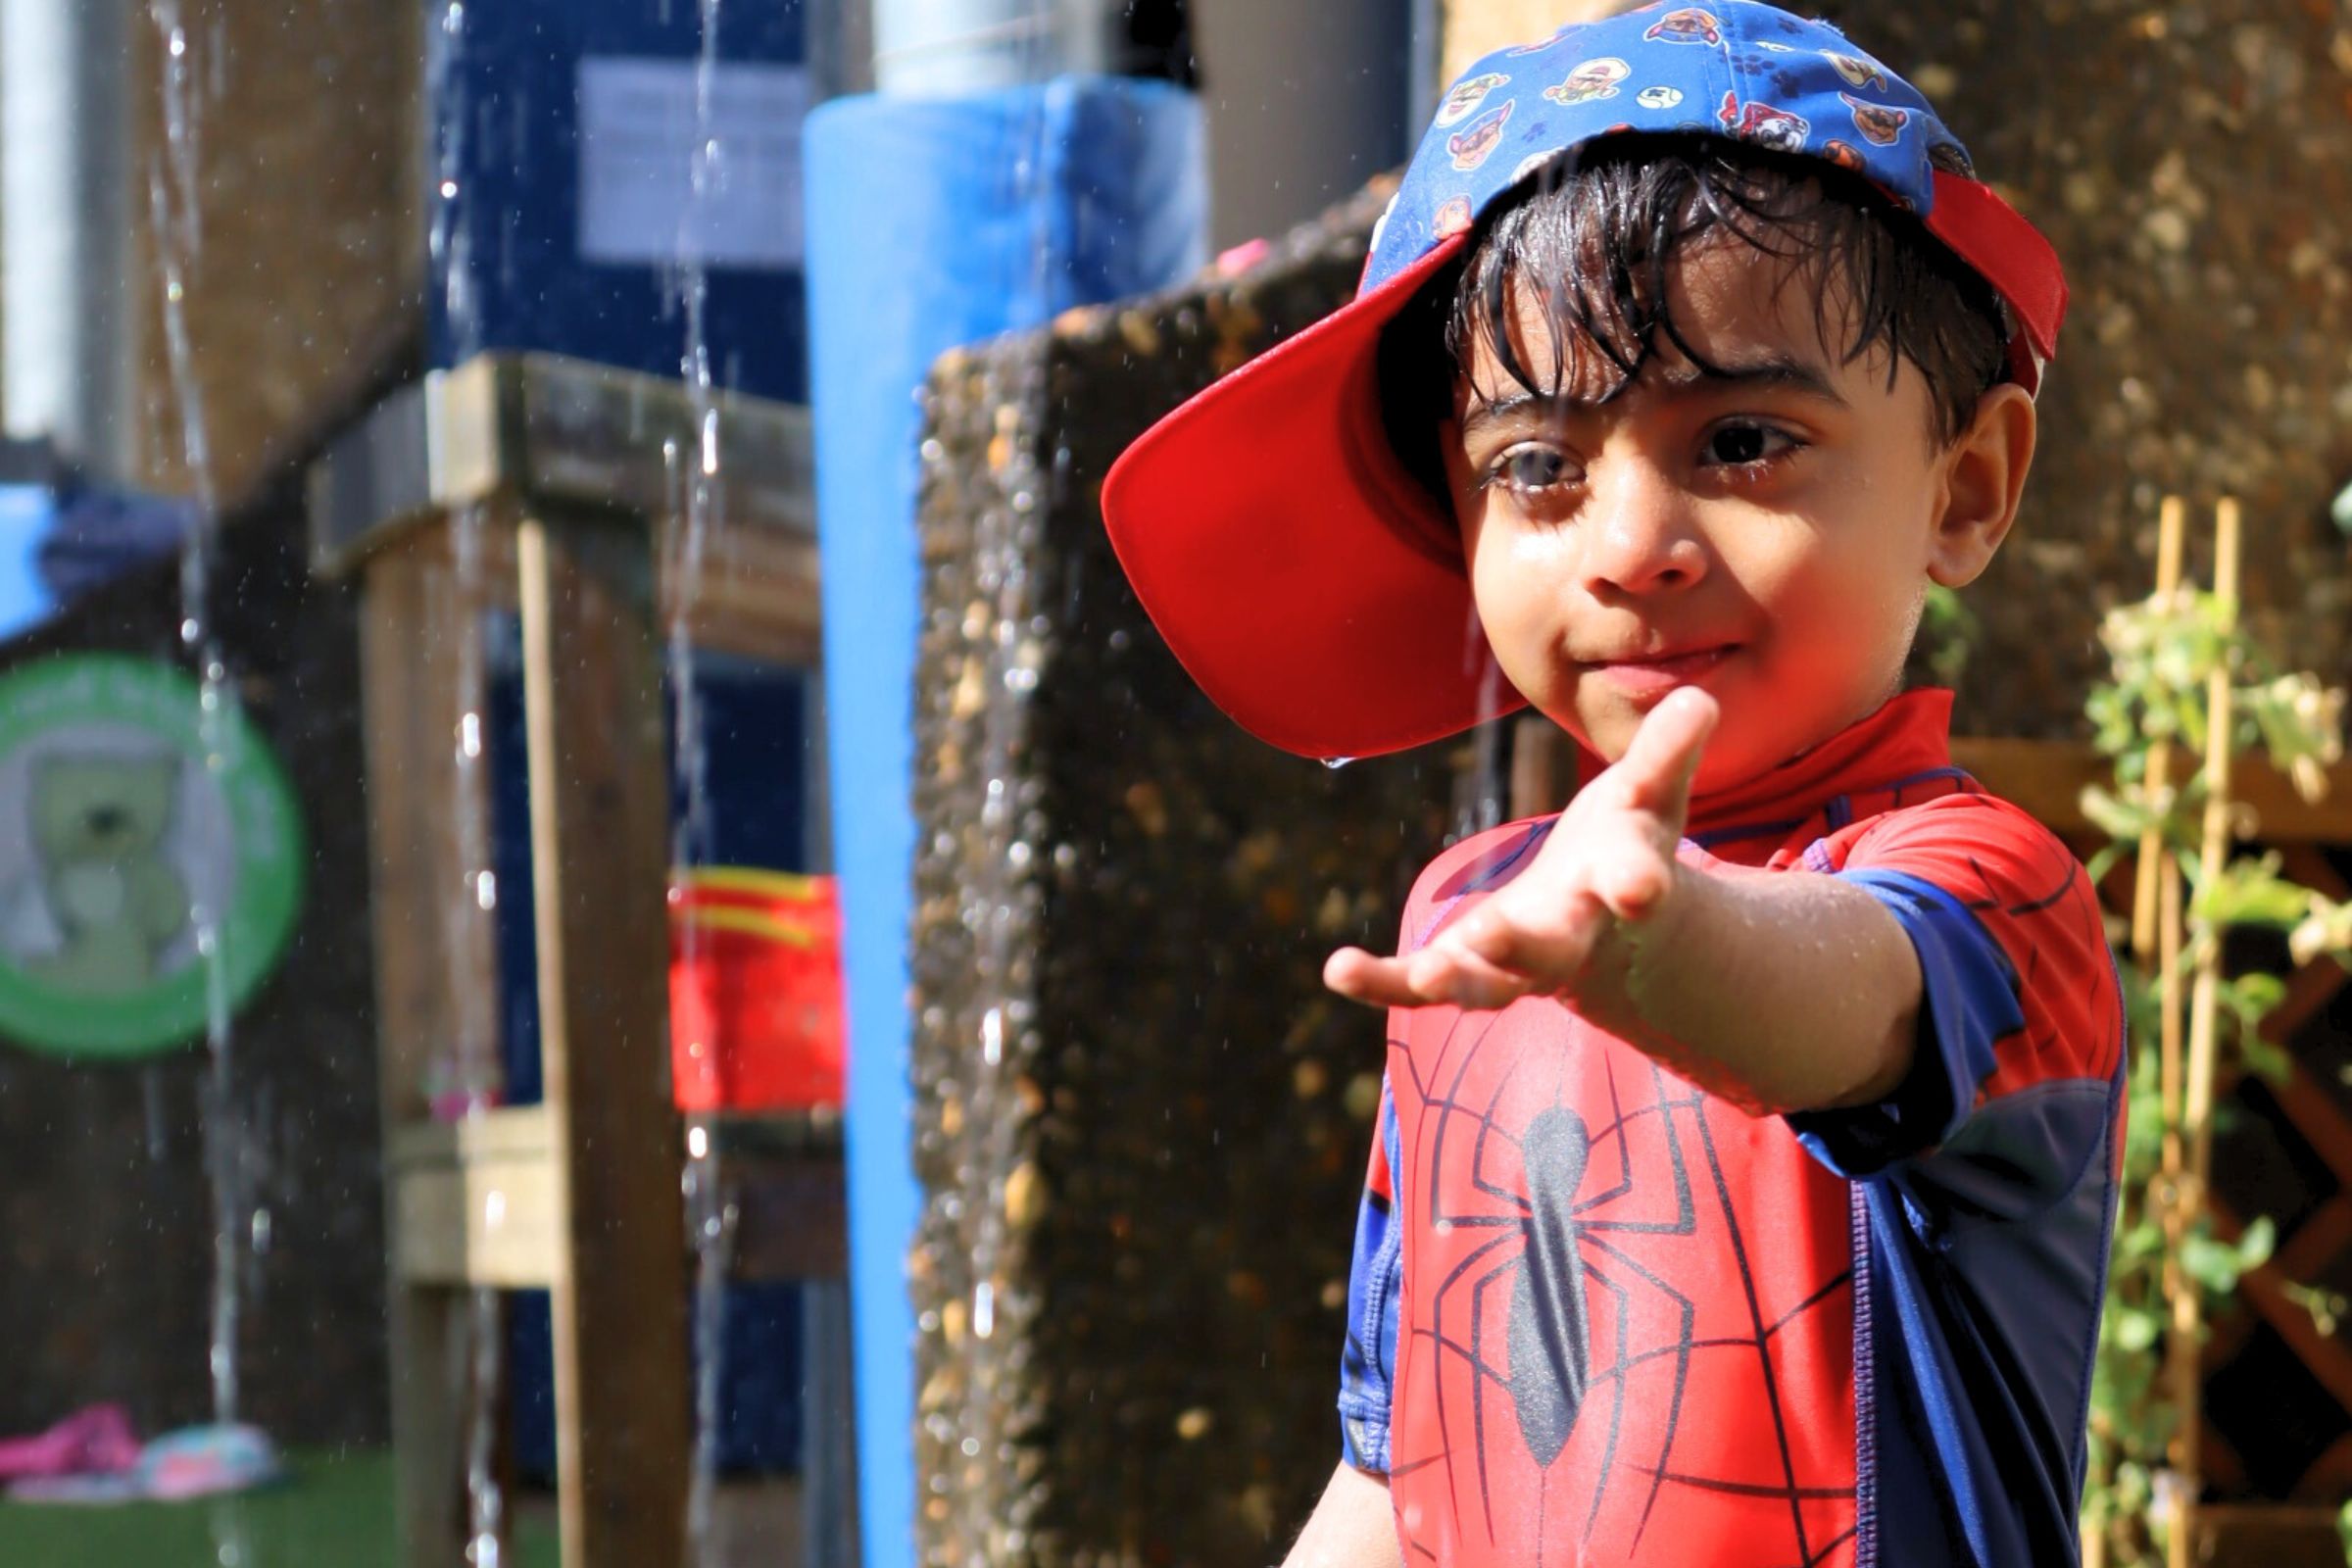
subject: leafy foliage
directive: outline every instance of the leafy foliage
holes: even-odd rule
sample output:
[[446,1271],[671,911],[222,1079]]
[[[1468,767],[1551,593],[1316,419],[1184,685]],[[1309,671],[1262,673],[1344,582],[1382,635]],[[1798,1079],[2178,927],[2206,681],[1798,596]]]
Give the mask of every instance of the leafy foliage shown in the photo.
[[[2265,758],[2311,799],[2327,786],[2327,768],[2340,759],[2344,696],[2306,674],[2283,671],[2212,595],[2184,591],[2113,611],[2101,629],[2113,672],[2085,704],[2099,749],[2112,762],[2114,784],[2084,792],[2084,812],[2113,842],[2092,858],[2099,875],[2152,832],[2180,868],[2188,894],[2180,963],[2184,974],[2232,928],[2261,927],[2286,933],[2295,962],[2352,954],[2352,909],[2285,877],[2277,855],[2234,854],[2216,878],[2203,878],[2196,849],[2208,785],[2201,768],[2208,737],[2210,677],[2226,672],[2232,698],[2231,751]],[[2132,1045],[2124,1180],[2092,1392],[2089,1473],[2082,1528],[2110,1568],[2160,1568],[2167,1531],[2181,1515],[2180,1478],[2169,1467],[2168,1450],[2181,1419],[2165,1379],[2165,1356],[2178,1303],[2168,1294],[2167,1259],[2205,1308],[2229,1298],[2244,1275],[2268,1263],[2278,1237],[2268,1216],[2253,1219],[2233,1242],[2224,1238],[2189,1184],[2164,1175],[2163,1149],[2168,1130],[2187,1139],[2193,1130],[2168,1127],[2160,1078],[2160,975],[2121,955]],[[2290,1059],[2259,1034],[2263,1021],[2285,996],[2279,976],[2259,971],[2227,976],[2218,986],[2221,1060],[2277,1080],[2290,1072]],[[2344,1302],[2304,1287],[2289,1290],[2330,1334]],[[2156,745],[2170,742],[2176,784],[2151,792],[2149,758]],[[2352,1510],[2341,1523],[2352,1562]]]

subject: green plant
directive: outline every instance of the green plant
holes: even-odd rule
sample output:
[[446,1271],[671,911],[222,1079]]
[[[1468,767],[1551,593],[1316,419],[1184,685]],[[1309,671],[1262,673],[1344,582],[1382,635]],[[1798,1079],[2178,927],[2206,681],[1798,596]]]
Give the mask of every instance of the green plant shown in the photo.
[[[2226,852],[2210,864],[2198,852],[2210,779],[2197,761],[2207,754],[2217,679],[2228,688],[2229,750],[2260,757],[2314,796],[2340,756],[2343,694],[2288,670],[2239,627],[2233,603],[2219,595],[2181,591],[2112,612],[2101,630],[2113,671],[2085,705],[2115,783],[2084,792],[2084,812],[2111,841],[2089,862],[2094,878],[2146,845],[2178,866],[2185,888],[2182,940],[2173,957],[2175,980],[2217,956],[2225,932],[2249,925],[2286,933],[2297,963],[2352,952],[2352,910],[2284,876],[2278,856]],[[2161,1064],[2163,964],[2141,962],[2122,954],[2132,1049],[2124,1179],[2092,1391],[2089,1477],[2082,1509],[2086,1560],[2118,1568],[2154,1568],[2165,1561],[2169,1533],[2184,1515],[2190,1482],[2176,1471],[2170,1449],[2183,1417],[2167,1376],[2167,1353],[2201,1339],[2206,1309],[2230,1297],[2243,1275],[2269,1261],[2277,1234],[2268,1216],[2251,1219],[2233,1241],[2221,1236],[2180,1150],[2201,1135],[2187,1120],[2179,1084],[2168,1095]],[[2282,1079],[2292,1064],[2259,1030],[2285,993],[2278,975],[2256,971],[2211,976],[2219,1064]],[[2299,1288],[2296,1296],[2329,1333],[2342,1302]],[[2173,765],[2151,764],[2161,750]]]

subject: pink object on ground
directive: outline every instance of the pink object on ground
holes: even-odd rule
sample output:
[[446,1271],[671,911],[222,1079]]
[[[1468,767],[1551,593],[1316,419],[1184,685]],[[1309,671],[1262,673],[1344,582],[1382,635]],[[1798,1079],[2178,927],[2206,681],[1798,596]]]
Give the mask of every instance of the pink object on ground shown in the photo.
[[172,1501],[250,1490],[285,1479],[286,1470],[270,1440],[257,1429],[233,1423],[197,1426],[169,1433],[136,1451],[134,1460],[122,1470],[24,1478],[10,1487],[8,1494],[13,1500],[49,1503],[109,1504],[141,1501]]
[[1235,276],[1247,270],[1271,253],[1271,244],[1266,238],[1255,238],[1237,245],[1221,253],[1215,260],[1214,269],[1219,275],[1227,277]]
[[0,1441],[0,1481],[119,1472],[129,1468],[140,1457],[141,1447],[124,1407],[110,1403],[88,1407],[74,1414],[39,1435]]

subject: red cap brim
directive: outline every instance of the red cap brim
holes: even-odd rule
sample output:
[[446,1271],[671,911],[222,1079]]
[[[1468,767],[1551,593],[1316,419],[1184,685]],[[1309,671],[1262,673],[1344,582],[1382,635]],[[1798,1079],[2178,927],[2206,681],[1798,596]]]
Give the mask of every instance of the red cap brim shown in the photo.
[[1221,709],[1259,739],[1299,755],[1327,759],[1379,755],[1424,744],[1524,704],[1497,672],[1477,619],[1452,520],[1396,458],[1382,420],[1376,363],[1380,333],[1428,279],[1460,254],[1465,238],[1455,235],[1384,284],[1212,384],[1146,433],[1120,457],[1105,480],[1102,503],[1112,545],[1144,607],[1186,670]]
[[[1468,236],[1452,235],[1388,281],[1209,386],[1145,433],[1114,465],[1103,486],[1102,509],[1113,547],[1144,607],[1186,670],[1223,710],[1256,737],[1293,753],[1324,759],[1375,756],[1428,743],[1525,705],[1499,673],[1476,615],[1452,516],[1396,459],[1383,424],[1377,374],[1381,331],[1433,276],[1460,255]],[[2030,393],[2037,391],[2042,364],[2053,354],[2068,293],[2049,243],[1987,185],[1938,172],[1930,229],[1997,289],[2018,318],[2010,371]]]

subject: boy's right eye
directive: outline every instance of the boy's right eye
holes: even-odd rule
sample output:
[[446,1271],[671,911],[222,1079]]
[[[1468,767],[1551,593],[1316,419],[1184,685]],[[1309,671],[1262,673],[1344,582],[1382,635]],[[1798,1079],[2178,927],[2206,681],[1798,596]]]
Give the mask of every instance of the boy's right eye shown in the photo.
[[1528,444],[1514,447],[1501,454],[1490,467],[1487,482],[1522,494],[1535,494],[1553,489],[1573,479],[1573,467],[1567,456],[1552,447]]

